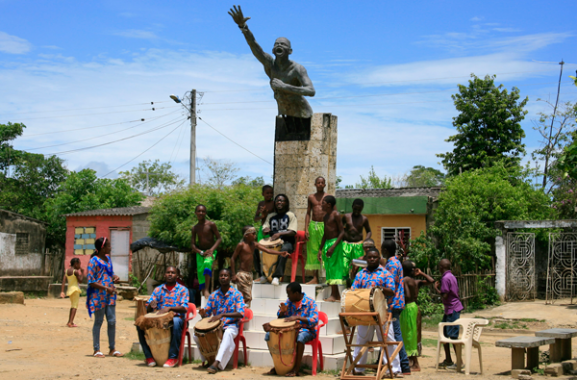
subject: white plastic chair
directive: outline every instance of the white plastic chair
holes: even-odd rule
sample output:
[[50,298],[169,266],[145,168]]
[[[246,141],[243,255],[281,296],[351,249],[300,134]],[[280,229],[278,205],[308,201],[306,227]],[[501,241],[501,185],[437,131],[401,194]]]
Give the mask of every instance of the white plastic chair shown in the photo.
[[[439,323],[438,330],[438,336],[436,369],[438,370],[439,365],[441,345],[446,343],[455,345],[457,354],[457,371],[461,371],[462,361],[462,347],[465,346],[465,357],[466,361],[465,366],[465,374],[470,375],[470,370],[472,351],[473,346],[478,350],[480,369],[480,373],[483,374],[482,359],[480,340],[482,330],[482,326],[488,325],[489,321],[485,319],[467,318],[461,318],[456,321],[451,323]],[[460,326],[458,339],[452,339],[444,336],[444,326]]]

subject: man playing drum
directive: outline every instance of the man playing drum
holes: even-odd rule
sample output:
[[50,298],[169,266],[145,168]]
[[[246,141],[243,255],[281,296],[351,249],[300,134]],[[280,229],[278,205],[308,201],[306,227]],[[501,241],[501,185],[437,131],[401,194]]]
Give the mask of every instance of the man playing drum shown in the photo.
[[[302,291],[301,285],[297,282],[292,282],[287,285],[286,289],[288,300],[284,303],[280,304],[277,314],[278,318],[285,318],[286,322],[294,321],[298,321],[302,327],[299,330],[297,338],[297,350],[295,358],[293,370],[284,376],[291,377],[299,376],[299,372],[306,343],[312,340],[316,337],[316,327],[318,323],[318,314],[316,302],[307,296]],[[266,332],[265,341],[268,341],[270,336],[270,326],[267,322],[263,327]],[[276,371],[274,368],[266,374],[271,375],[276,375]]]
[[[188,289],[177,282],[177,268],[173,266],[167,266],[165,274],[165,284],[157,287],[146,304],[147,308],[147,312],[157,311],[157,314],[163,314],[171,311],[175,313],[173,320],[173,324],[168,359],[162,367],[174,367],[178,361],[179,351],[184,323],[183,319],[187,311],[189,299]],[[137,326],[137,330],[140,343],[146,358],[146,364],[151,367],[157,366],[145,337],[145,331]]]
[[[393,276],[382,267],[379,263],[381,256],[377,249],[373,247],[368,250],[365,256],[367,263],[367,267],[359,271],[352,286],[352,290],[361,289],[368,289],[378,287],[382,290],[388,301],[394,297],[395,282]],[[380,330],[374,325],[369,326],[357,326],[357,344],[364,345],[373,339],[375,328],[377,331],[377,339],[382,342],[382,336],[380,336]],[[394,377],[403,377],[400,366],[398,355],[392,358],[392,366]],[[387,335],[387,341],[394,341],[394,331],[392,323],[390,323]],[[366,364],[367,358],[367,353],[365,352],[358,364]],[[361,347],[355,347],[354,353],[355,361],[361,351]],[[364,373],[364,367],[357,370],[355,368],[355,375],[360,375]],[[395,347],[391,345],[387,347],[390,356],[394,352]],[[383,361],[386,365],[386,356],[383,356]]]
[[[271,235],[271,241],[281,238],[284,242],[280,251],[292,253],[294,251],[295,237],[297,229],[297,220],[295,214],[289,211],[290,205],[288,197],[284,194],[278,194],[274,200],[275,212],[268,214],[267,218],[263,225],[263,233],[266,235]],[[281,282],[283,278],[287,256],[279,256],[276,264],[276,268],[273,277],[272,284],[277,286]],[[265,276],[269,275],[265,272]]]
[[[220,288],[215,291],[209,296],[206,307],[198,312],[202,318],[211,317],[210,322],[222,319],[224,331],[222,339],[215,361],[208,368],[208,373],[214,374],[219,370],[224,370],[230,359],[234,351],[235,345],[234,340],[238,334],[239,321],[244,317],[244,312],[245,306],[242,294],[237,290],[230,286],[231,280],[231,271],[225,268],[220,270],[219,275]],[[198,337],[194,335],[194,339],[197,345],[200,345]],[[201,360],[205,360],[201,353]]]

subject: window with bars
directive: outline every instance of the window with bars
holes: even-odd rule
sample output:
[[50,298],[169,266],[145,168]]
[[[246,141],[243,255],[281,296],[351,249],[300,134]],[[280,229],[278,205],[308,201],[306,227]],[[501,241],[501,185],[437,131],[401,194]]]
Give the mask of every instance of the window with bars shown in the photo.
[[16,233],[16,238],[15,253],[18,254],[28,254],[29,252],[29,233]]
[[92,254],[95,248],[94,244],[96,237],[96,231],[95,227],[75,227],[74,252],[75,255],[81,255]]
[[392,239],[396,242],[398,248],[398,242],[401,241],[406,245],[407,245],[411,237],[411,227],[381,227],[381,244],[384,240],[388,240]]

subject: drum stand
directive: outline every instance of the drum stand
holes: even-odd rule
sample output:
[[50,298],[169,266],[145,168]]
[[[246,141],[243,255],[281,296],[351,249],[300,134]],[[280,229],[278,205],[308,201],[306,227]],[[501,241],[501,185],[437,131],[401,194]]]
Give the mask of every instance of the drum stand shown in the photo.
[[[367,380],[380,380],[383,376],[387,368],[392,379],[394,376],[391,365],[391,359],[388,353],[387,346],[392,345],[398,345],[393,354],[393,358],[398,355],[403,345],[403,342],[386,341],[387,336],[391,319],[391,315],[389,312],[387,320],[383,323],[378,312],[362,312],[358,313],[340,313],[339,317],[342,329],[346,347],[346,356],[343,365],[340,377],[341,380],[356,380],[360,379]],[[348,334],[344,318],[354,316],[371,316],[377,319],[377,334],[381,334],[382,342],[376,341],[370,341],[364,344],[357,344],[353,343],[356,326],[352,327]],[[365,364],[361,365],[357,364],[363,355],[367,352],[370,347],[381,348],[377,364]],[[355,375],[353,372],[355,367],[364,368],[375,368],[376,372],[375,376]],[[353,353],[354,347],[362,347],[357,358],[353,358]],[[385,355],[387,360],[386,368],[383,362],[383,355]]]

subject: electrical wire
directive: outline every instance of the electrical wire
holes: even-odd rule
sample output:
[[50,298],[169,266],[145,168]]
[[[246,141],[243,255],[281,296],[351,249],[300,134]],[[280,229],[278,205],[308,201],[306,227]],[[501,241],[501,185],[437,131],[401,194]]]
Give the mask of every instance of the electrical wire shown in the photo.
[[198,118],[211,128],[236,145],[253,155],[263,161],[271,165],[273,165],[272,163],[259,156],[241,145],[235,141],[231,139],[221,132],[208,123],[200,117],[198,117]]
[[138,112],[147,111],[154,111],[163,109],[167,109],[179,107],[178,104],[177,106],[163,107],[158,108],[154,107],[148,109],[132,110],[126,111],[104,112],[88,114],[81,114],[65,115],[53,116],[41,117],[18,119],[21,120],[33,120],[40,119],[63,118],[70,117],[85,116],[89,116],[106,114],[106,115],[110,114],[121,113]]
[[130,160],[124,163],[115,169],[111,171],[100,178],[103,178],[114,172],[115,172],[124,166],[133,161],[151,149],[162,141],[176,130],[182,126],[182,124],[187,120],[183,120],[179,125],[163,137],[148,148]]
[[115,123],[96,126],[79,128],[75,129],[63,130],[47,132],[34,134],[26,134],[20,137],[22,137],[23,138],[42,135],[53,134],[67,132],[81,130],[89,129],[98,128],[116,125],[119,125],[127,123],[138,122],[145,121],[145,119],[139,119],[135,120],[132,120],[124,122]]
[[174,156],[175,151],[178,145],[179,148],[182,143],[183,139],[181,139],[181,137],[185,128],[181,128],[177,136],[177,139],[174,147],[171,153],[170,159],[169,160],[169,164],[171,164],[172,163],[173,155],[176,160],[176,156]]
[[17,112],[7,113],[10,115],[22,114],[39,113],[65,112],[74,111],[85,110],[109,108],[128,107],[146,105],[153,105],[157,103],[165,103],[171,101],[156,101],[158,102],[136,103],[137,104],[121,105],[103,106],[97,107],[77,108],[60,110],[44,111],[35,111]]

